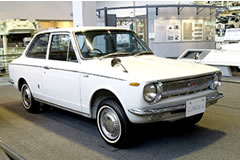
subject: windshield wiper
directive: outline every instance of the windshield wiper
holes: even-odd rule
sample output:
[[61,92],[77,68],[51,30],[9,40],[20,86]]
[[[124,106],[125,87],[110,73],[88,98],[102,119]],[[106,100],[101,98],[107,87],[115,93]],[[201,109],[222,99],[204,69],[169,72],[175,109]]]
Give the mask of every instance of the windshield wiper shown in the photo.
[[120,55],[131,55],[131,54],[124,52],[113,52],[115,53],[108,54],[100,57],[99,59],[101,60],[108,57]]
[[145,55],[149,54],[153,55],[153,52],[151,51],[144,51],[140,52],[134,55],[135,57],[141,55]]

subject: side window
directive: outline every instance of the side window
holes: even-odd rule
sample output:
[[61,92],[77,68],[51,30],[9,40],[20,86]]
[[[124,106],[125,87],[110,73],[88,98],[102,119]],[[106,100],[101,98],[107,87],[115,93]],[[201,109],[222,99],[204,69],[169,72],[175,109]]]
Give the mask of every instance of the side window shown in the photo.
[[27,52],[26,56],[31,58],[35,58],[44,59],[46,58],[47,48],[48,46],[49,34],[42,34],[35,38],[35,39],[31,45],[28,51]]
[[194,59],[195,59],[196,56],[200,56],[203,52],[204,51],[188,51],[184,56],[183,58]]
[[205,58],[210,52],[210,50],[200,51],[195,50],[195,51],[190,50],[188,51],[187,52],[182,58],[191,59],[197,59],[201,60]]
[[77,62],[77,58],[74,51],[69,35],[61,34],[57,35],[53,35],[52,38],[50,50],[49,55],[49,59],[54,60],[64,61],[68,61]]

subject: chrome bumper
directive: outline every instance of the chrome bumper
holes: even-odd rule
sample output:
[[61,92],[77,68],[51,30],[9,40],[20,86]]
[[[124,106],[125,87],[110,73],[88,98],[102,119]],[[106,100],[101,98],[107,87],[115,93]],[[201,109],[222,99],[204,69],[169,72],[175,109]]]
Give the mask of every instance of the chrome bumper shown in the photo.
[[[178,104],[180,105],[171,106],[163,108],[151,109],[144,110],[138,109],[133,109],[127,110],[130,112],[136,115],[142,116],[158,114],[169,112],[171,112],[185,109],[186,108],[186,104]],[[213,96],[207,96],[206,99],[206,106],[212,105],[213,104],[217,102],[217,100],[225,96],[224,95],[223,93],[218,93],[217,95]]]
[[14,82],[11,78],[8,82],[12,84],[14,84]]

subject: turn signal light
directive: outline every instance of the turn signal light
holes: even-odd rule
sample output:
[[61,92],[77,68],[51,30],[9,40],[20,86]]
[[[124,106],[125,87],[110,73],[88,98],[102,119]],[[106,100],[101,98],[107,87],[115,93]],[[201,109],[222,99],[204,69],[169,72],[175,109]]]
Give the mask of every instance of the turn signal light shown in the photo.
[[128,85],[133,86],[139,87],[138,86],[141,84],[135,82],[133,82]]

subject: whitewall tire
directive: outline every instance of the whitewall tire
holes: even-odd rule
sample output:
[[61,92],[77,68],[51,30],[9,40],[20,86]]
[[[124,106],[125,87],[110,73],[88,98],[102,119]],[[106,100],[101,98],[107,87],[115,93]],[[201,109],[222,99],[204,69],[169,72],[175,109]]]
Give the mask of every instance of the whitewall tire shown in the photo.
[[29,112],[34,113],[40,111],[40,107],[39,102],[35,101],[33,97],[30,89],[28,85],[26,84],[28,83],[24,83],[21,88],[21,94],[23,107]]
[[100,133],[102,137],[107,143],[116,147],[123,147],[127,144],[127,140],[129,136],[129,122],[125,113],[121,107],[115,100],[111,99],[106,99],[101,102],[98,109],[97,114],[97,125],[99,132]]

